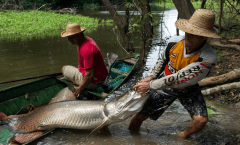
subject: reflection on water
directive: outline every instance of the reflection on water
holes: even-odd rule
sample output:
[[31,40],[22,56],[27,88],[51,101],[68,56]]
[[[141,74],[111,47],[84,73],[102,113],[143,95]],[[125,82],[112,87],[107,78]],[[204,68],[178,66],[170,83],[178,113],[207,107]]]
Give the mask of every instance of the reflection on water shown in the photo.
[[[223,115],[209,116],[210,119],[205,128],[200,132],[191,136],[189,139],[185,140],[180,139],[177,134],[181,131],[184,130],[191,121],[191,119],[187,112],[180,103],[176,101],[157,121],[147,120],[143,123],[139,132],[132,132],[127,129],[131,118],[130,118],[123,122],[111,125],[99,131],[91,136],[88,136],[91,131],[87,130],[57,129],[50,134],[35,141],[33,144],[40,145],[78,145],[117,145],[115,144],[124,145],[157,145],[176,144],[180,145],[205,144],[209,145],[216,144],[225,144],[233,142],[236,138],[232,135],[240,134],[239,112],[230,112],[225,108],[218,108],[214,107],[215,111],[221,113],[227,111],[227,115]],[[4,81],[45,74],[60,72],[62,66],[67,64],[77,66],[77,57],[76,46],[72,46],[67,40],[68,39],[59,37],[48,38],[28,41],[20,41],[12,43],[1,41],[0,50],[0,62],[3,66],[0,70],[0,80]],[[126,92],[135,84],[137,80],[147,77],[154,66],[160,53],[162,52],[163,46],[154,46],[151,49],[147,57],[147,61],[143,68],[139,63],[138,69],[135,69],[131,76],[111,97],[118,96]],[[98,30],[92,33],[86,34],[94,39],[99,46],[103,54],[104,58],[106,58],[106,53],[111,52],[118,54],[120,58],[124,58],[125,52],[116,43],[116,37],[110,29],[112,28],[103,26],[98,28]],[[177,9],[173,9],[164,12],[164,16],[163,20],[165,24],[160,25],[156,31],[160,32],[163,39],[166,40],[170,37],[176,34],[176,29],[174,24],[177,18]],[[96,12],[90,12],[83,15],[89,15],[103,18],[112,17],[106,13],[100,14]],[[153,43],[158,43],[160,39],[156,39]],[[180,35],[184,35],[184,33],[180,31]],[[161,28],[164,30],[161,34]],[[206,102],[209,104],[215,102]]]

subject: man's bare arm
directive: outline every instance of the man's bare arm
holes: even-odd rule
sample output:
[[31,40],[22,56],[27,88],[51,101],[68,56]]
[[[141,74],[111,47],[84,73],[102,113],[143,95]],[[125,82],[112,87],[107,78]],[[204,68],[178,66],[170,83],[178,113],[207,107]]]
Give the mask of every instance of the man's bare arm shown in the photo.
[[79,97],[80,92],[84,89],[85,89],[87,85],[91,83],[94,77],[94,67],[91,68],[86,70],[86,72],[83,78],[83,80],[79,86],[74,88],[73,92],[75,96]]

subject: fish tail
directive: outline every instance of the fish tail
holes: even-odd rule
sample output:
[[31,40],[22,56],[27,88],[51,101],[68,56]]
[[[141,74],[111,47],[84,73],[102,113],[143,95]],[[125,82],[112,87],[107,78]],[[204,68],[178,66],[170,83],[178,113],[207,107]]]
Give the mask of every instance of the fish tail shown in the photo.
[[2,118],[6,118],[2,120],[3,123],[1,124],[5,124],[5,127],[9,130],[14,133],[27,133],[32,132],[33,128],[34,129],[29,122],[25,122],[25,116],[26,118],[25,114],[23,115],[12,115],[5,117]]
[[47,134],[48,133],[52,132],[54,130],[52,129],[53,130],[38,131],[30,133],[24,134],[17,134],[10,139],[9,142],[14,143],[27,144]]
[[7,115],[2,112],[0,112],[0,125],[5,124],[5,120],[7,117]]

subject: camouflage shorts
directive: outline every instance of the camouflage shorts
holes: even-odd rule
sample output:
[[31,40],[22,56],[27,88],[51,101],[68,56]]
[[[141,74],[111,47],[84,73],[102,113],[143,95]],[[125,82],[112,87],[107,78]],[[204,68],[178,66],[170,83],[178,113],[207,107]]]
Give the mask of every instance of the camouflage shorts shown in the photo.
[[170,89],[171,88],[158,91],[151,91],[149,97],[140,113],[145,116],[149,116],[151,120],[157,120],[172,103],[177,99],[179,99],[179,100],[186,110],[187,110],[191,117],[195,116],[194,115],[198,116],[202,116],[208,118],[206,106],[203,96],[199,87],[192,89],[185,91],[186,90]]

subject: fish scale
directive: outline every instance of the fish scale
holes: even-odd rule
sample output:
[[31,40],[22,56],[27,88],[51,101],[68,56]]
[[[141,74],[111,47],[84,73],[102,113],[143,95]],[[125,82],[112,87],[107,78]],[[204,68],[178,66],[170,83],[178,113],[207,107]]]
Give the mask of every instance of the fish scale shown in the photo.
[[[139,112],[142,108],[146,100],[148,95],[144,94],[141,95],[134,91],[129,91],[123,95],[113,101],[106,103],[103,101],[73,101],[53,102],[45,106],[38,108],[27,114],[21,115],[15,115],[4,117],[1,122],[5,124],[13,131],[17,132],[19,136],[37,136],[42,130],[47,131],[56,128],[61,128],[84,129],[94,129],[94,131],[104,126],[126,120],[129,117]],[[22,134],[25,133],[25,135]]]

